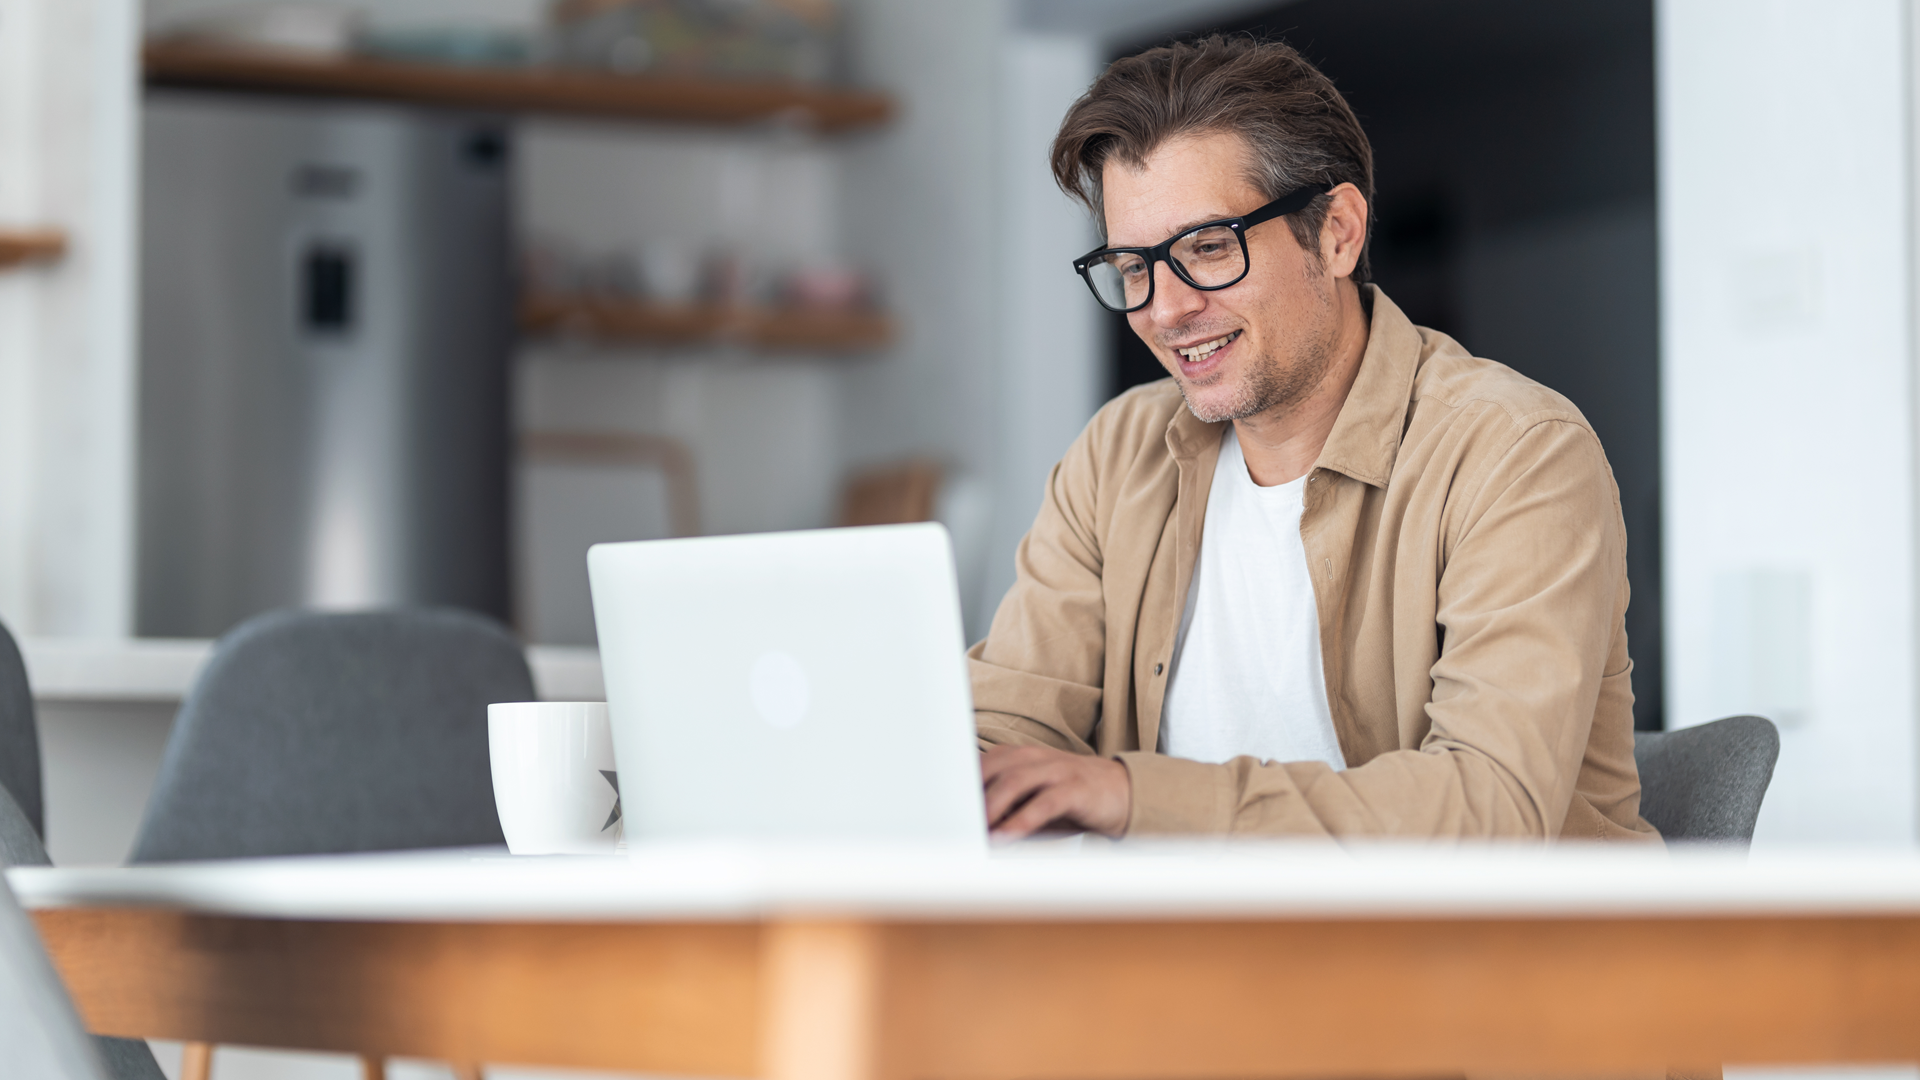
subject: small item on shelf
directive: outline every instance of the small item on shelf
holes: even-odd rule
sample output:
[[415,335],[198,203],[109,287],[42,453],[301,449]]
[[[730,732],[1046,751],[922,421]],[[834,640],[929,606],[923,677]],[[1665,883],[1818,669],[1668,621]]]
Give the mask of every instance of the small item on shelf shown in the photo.
[[699,299],[702,289],[702,260],[698,253],[688,245],[673,240],[651,240],[639,246],[640,275],[647,295],[660,302],[671,304],[689,304]]
[[765,262],[748,259],[729,248],[714,248],[703,258],[694,246],[671,240],[648,241],[636,247],[584,254],[564,243],[545,238],[528,243],[522,254],[521,325],[530,334],[574,340],[664,345],[733,345],[770,351],[849,352],[880,348],[894,339],[894,323],[877,308],[873,278],[838,263],[820,263],[777,274]]
[[520,67],[540,59],[539,41],[527,32],[479,25],[463,26],[454,25],[397,29],[370,29],[359,36],[357,46],[361,53],[383,59],[482,67]]
[[647,301],[669,306],[688,306],[704,300],[724,299],[727,295],[715,278],[733,273],[735,264],[718,255],[705,256],[694,246],[671,240],[648,241],[635,247],[584,253],[563,242],[542,238],[525,244],[521,258],[524,287],[529,293],[544,297],[623,302]]
[[822,310],[850,310],[874,306],[872,281],[866,274],[846,266],[834,264],[816,264],[802,267],[787,275],[780,290],[783,301],[795,307]]
[[635,256],[630,251],[616,250],[596,257],[586,265],[584,277],[587,294],[596,299],[617,302],[630,302],[647,297],[647,292],[641,269]]
[[740,307],[764,305],[777,297],[779,283],[775,274],[765,263],[728,248],[716,248],[706,258],[703,293],[706,298],[721,305]]
[[273,52],[318,58],[336,58],[353,52],[365,14],[357,8],[315,3],[275,3],[221,8],[164,23],[153,31],[154,38],[173,42]]
[[833,76],[839,16],[835,0],[561,0],[552,7],[553,55],[559,63],[629,73],[774,77],[806,82],[824,82]]
[[520,254],[521,288],[525,294],[550,297],[574,296],[586,292],[586,282],[581,260],[564,242],[547,239],[537,239],[524,243]]

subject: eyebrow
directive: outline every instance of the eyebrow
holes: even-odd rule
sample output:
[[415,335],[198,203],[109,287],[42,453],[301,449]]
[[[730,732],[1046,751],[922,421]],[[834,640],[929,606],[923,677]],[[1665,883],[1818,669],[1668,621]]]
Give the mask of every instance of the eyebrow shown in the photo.
[[[1230,213],[1214,213],[1209,215],[1196,218],[1177,226],[1167,237],[1177,237],[1201,225],[1245,215],[1237,215]],[[1151,247],[1155,244],[1140,244],[1136,245],[1114,244],[1109,237],[1108,247]]]

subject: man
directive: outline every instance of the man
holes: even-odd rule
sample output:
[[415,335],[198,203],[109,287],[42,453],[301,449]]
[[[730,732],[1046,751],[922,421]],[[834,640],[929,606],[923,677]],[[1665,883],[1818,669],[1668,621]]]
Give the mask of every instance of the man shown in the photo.
[[1565,398],[1410,321],[1366,277],[1372,193],[1371,149],[1353,113],[1329,81],[1286,45],[1216,37],[1157,49],[1114,63],[1067,114],[1052,150],[1055,178],[1099,219],[1109,244],[1075,263],[1100,303],[1126,316],[1172,377],[1126,393],[1100,410],[1052,474],[1040,515],[1018,551],[1018,578],[970,659],[989,820],[1002,839],[1066,828],[1113,835],[1194,834],[1658,839],[1641,817],[1632,736],[1624,529],[1610,469],[1590,425]]

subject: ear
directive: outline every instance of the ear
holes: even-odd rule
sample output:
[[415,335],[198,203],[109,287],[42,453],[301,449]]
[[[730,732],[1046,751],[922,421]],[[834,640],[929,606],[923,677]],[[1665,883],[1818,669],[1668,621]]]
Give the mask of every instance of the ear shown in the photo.
[[1333,278],[1349,277],[1356,268],[1365,242],[1370,208],[1354,184],[1342,183],[1333,189],[1320,237],[1322,261]]

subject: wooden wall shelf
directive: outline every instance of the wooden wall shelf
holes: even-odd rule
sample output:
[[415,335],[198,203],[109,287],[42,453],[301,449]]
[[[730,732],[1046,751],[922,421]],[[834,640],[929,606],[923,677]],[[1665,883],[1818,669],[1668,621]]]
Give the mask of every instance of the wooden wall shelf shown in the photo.
[[63,231],[54,229],[13,230],[0,228],[0,270],[30,262],[56,259],[64,254],[67,248],[67,237]]
[[495,111],[552,113],[704,124],[744,124],[787,118],[827,132],[883,123],[893,115],[893,100],[882,93],[805,85],[791,82],[617,75],[558,68],[486,68],[357,58],[310,58],[260,51],[158,42],[144,49],[145,82],[149,86],[365,99]]
[[774,351],[848,352],[876,349],[892,342],[896,330],[890,317],[879,312],[768,308],[747,308],[718,305],[667,305],[544,297],[533,297],[522,302],[521,325],[529,333],[545,336],[575,335],[610,342],[669,345],[734,344]]

